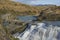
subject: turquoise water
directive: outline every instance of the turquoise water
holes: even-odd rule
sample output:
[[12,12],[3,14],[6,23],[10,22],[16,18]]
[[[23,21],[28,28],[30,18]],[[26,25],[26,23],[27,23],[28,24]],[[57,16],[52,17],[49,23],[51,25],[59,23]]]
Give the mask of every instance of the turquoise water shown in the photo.
[[60,21],[44,21],[44,23],[46,23],[48,25],[59,26],[60,28]]
[[37,20],[37,17],[35,16],[18,16],[17,19],[21,21],[26,22],[34,20]]

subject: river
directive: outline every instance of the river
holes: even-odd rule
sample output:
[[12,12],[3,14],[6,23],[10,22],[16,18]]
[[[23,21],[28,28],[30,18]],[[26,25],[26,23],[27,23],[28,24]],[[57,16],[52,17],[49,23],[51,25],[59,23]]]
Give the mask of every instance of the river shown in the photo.
[[41,22],[36,22],[32,24],[30,22],[24,32],[20,33],[17,33],[13,35],[15,38],[19,38],[19,40],[60,40],[60,21],[45,21]]

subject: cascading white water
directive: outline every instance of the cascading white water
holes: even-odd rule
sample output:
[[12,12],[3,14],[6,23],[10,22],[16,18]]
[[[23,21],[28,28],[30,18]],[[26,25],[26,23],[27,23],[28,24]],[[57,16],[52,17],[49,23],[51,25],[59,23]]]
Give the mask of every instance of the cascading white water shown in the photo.
[[19,34],[20,33],[17,33],[13,35],[15,38],[19,38],[21,40],[60,40],[60,34],[59,36],[60,32],[60,27],[51,25],[47,26],[46,25],[45,23],[37,23],[33,25],[31,24],[29,24],[29,26],[24,32]]

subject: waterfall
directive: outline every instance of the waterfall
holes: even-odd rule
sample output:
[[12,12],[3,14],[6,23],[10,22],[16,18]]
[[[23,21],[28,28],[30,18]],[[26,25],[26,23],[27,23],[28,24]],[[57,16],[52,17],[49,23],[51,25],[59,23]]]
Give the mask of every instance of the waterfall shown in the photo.
[[34,24],[29,24],[29,25],[23,33],[17,33],[13,35],[15,38],[19,38],[21,40],[60,40],[60,34],[59,36],[60,32],[60,27],[51,25],[45,26],[48,24],[42,23],[38,23]]

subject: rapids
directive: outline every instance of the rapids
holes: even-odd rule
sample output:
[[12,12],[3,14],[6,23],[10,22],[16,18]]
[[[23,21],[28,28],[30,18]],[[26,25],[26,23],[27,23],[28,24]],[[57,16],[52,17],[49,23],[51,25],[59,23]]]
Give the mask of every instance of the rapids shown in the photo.
[[35,24],[28,24],[28,26],[24,32],[22,33],[17,33],[13,35],[15,38],[19,38],[19,40],[60,40],[60,27],[51,25],[46,26],[48,25],[45,23],[37,23]]

